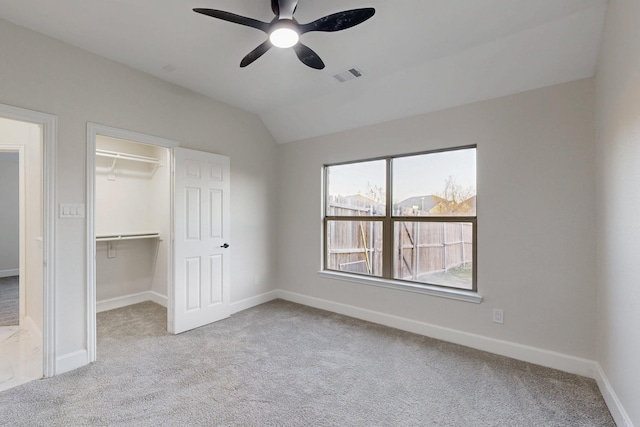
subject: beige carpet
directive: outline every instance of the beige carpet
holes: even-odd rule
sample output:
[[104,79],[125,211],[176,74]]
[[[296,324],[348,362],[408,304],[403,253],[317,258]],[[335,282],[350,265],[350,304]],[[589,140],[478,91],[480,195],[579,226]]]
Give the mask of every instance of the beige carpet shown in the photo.
[[237,314],[226,320],[177,336],[169,336],[165,330],[166,310],[150,302],[98,314],[98,363],[55,378],[37,381],[0,393],[0,424],[15,426],[448,426],[615,426],[593,380],[533,365],[283,301],[274,301]]

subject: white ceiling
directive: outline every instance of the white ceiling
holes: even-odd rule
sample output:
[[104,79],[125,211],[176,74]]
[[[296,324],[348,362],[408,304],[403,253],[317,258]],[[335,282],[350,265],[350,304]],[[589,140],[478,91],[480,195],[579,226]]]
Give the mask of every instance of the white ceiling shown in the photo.
[[[259,115],[277,142],[284,143],[578,79],[594,76],[607,0],[300,0],[294,17],[302,24],[338,11],[363,7],[375,7],[377,15],[360,25],[341,32],[303,34],[301,41],[313,49],[325,61],[326,69],[319,71],[304,66],[290,49],[272,49],[247,68],[239,68],[241,58],[267,38],[261,31],[194,13],[196,7],[219,9],[268,22],[274,17],[267,0],[0,0],[0,17]],[[344,83],[337,82],[332,75],[355,66],[363,70],[364,77]]]

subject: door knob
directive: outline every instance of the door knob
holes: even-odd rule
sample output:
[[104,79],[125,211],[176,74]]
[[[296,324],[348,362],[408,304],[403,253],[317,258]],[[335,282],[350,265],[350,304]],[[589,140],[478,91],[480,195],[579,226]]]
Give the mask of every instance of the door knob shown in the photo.
[[225,243],[219,247],[224,248],[228,248],[229,246],[229,244],[227,243]]

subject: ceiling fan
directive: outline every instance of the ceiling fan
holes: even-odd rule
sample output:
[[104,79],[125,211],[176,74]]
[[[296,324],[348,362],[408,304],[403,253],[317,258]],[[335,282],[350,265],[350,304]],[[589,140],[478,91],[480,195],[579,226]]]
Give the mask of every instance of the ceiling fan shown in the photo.
[[302,34],[313,31],[333,32],[351,28],[371,18],[375,13],[375,8],[366,8],[356,9],[335,13],[306,24],[299,24],[293,16],[299,0],[271,0],[271,7],[275,15],[274,19],[268,23],[220,10],[201,8],[194,8],[195,12],[230,22],[255,28],[264,32],[269,35],[268,39],[244,57],[240,63],[240,67],[246,67],[266,53],[272,47],[286,48],[292,47],[301,62],[314,69],[323,69],[325,65],[319,56],[310,48],[299,42],[299,38]]

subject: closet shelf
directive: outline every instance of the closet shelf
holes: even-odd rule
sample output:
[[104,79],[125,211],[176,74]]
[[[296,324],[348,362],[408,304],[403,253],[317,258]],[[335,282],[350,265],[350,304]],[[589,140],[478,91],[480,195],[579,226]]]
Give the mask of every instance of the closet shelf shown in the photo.
[[114,151],[103,150],[101,149],[96,149],[96,156],[109,158],[113,159],[112,163],[110,167],[109,172],[110,180],[115,179],[115,170],[117,162],[120,160],[132,161],[142,163],[146,163],[152,165],[151,175],[153,175],[157,169],[161,166],[160,159],[151,157],[137,155]]
[[143,239],[147,239],[160,238],[160,233],[127,233],[125,234],[101,235],[96,235],[96,241],[113,241],[124,240]]
[[160,160],[156,158],[136,155],[119,152],[96,149],[96,155],[98,156],[124,160],[128,160],[158,165],[160,162]]

